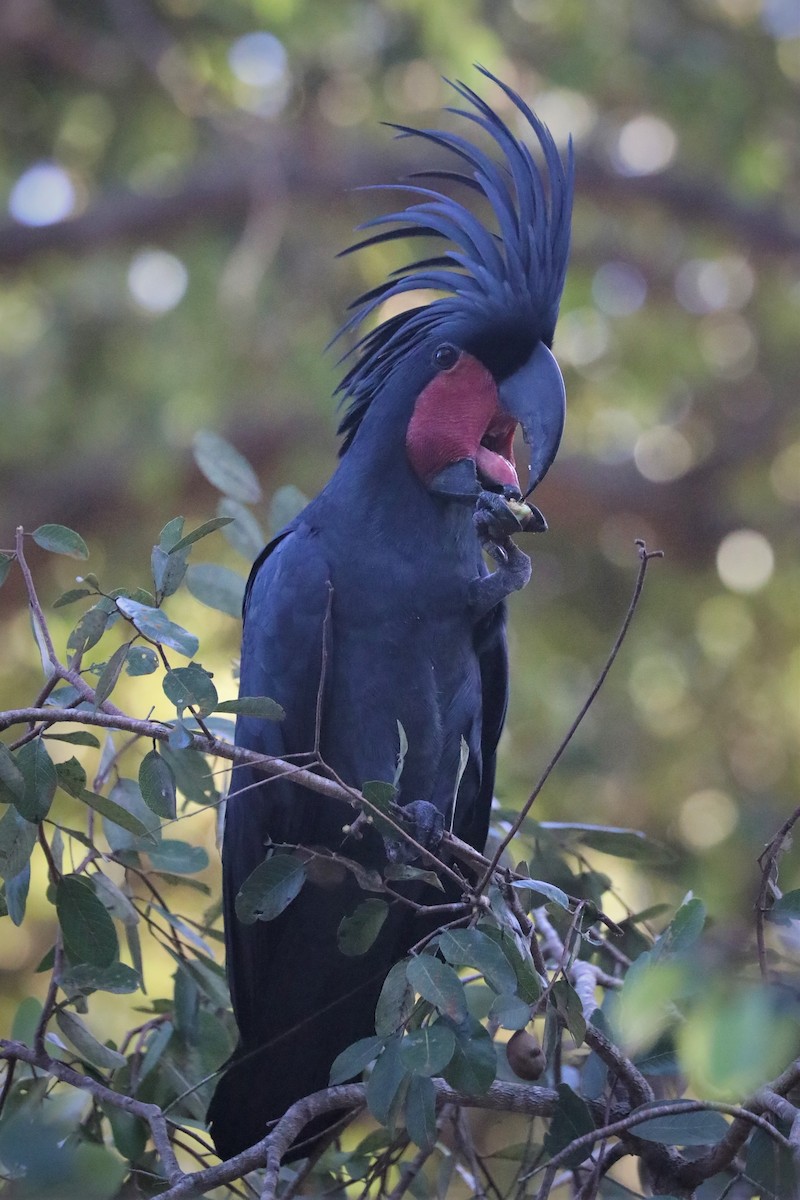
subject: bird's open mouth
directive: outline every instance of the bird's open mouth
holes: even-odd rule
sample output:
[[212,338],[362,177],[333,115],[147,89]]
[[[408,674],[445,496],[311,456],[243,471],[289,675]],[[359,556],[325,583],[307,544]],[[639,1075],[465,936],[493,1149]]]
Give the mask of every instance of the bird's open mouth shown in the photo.
[[508,485],[519,489],[519,481],[514,459],[513,440],[517,422],[499,409],[495,414],[482,438],[475,457],[477,472],[482,484],[490,490]]

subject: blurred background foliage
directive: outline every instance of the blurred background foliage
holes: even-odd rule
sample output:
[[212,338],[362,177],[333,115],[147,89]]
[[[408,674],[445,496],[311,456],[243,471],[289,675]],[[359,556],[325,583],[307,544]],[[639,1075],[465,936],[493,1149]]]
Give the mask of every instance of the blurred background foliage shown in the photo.
[[[387,197],[354,190],[433,164],[436,154],[392,137],[378,122],[439,123],[452,96],[441,76],[463,78],[503,110],[502,97],[473,71],[478,60],[522,92],[563,143],[571,130],[578,155],[574,250],[555,348],[569,387],[569,423],[561,455],[536,497],[552,528],[536,545],[533,585],[511,605],[512,702],[501,754],[498,796],[510,808],[522,802],[591,685],[624,614],[636,570],[635,536],[667,553],[650,571],[644,603],[610,681],[537,805],[538,817],[643,828],[677,852],[672,867],[621,877],[619,860],[597,858],[635,908],[695,887],[729,926],[751,928],[757,853],[797,801],[800,691],[797,519],[800,502],[800,96],[800,13],[794,0],[111,0],[6,0],[0,7],[0,413],[0,546],[10,546],[15,525],[57,521],[78,529],[91,545],[90,567],[108,587],[145,585],[150,548],[166,520],[181,512],[190,527],[214,514],[216,495],[194,464],[190,445],[198,428],[216,430],[248,455],[268,495],[290,483],[313,495],[335,464],[336,352],[322,353],[354,297],[398,263],[386,245],[336,263],[356,224],[384,208]],[[37,691],[38,666],[19,581],[14,574],[0,593],[0,706],[25,704]],[[221,695],[233,695],[238,622],[175,597],[174,618],[205,634],[203,663],[214,668]],[[20,999],[52,934],[26,927],[0,947],[3,992]],[[73,582],[70,563],[31,549],[45,606]],[[218,536],[215,556],[242,572],[242,560]],[[59,609],[52,628],[62,644],[76,617]]]

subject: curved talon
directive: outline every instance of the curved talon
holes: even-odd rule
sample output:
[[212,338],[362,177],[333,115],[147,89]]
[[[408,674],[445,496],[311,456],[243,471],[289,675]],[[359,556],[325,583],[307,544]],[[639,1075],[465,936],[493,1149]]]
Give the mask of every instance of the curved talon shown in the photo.
[[[410,827],[409,832],[415,841],[431,852],[436,853],[440,847],[444,834],[444,815],[434,804],[424,800],[418,800],[401,807],[397,810],[401,823]],[[419,857],[414,848],[401,839],[384,838],[387,857],[391,863],[411,863]]]

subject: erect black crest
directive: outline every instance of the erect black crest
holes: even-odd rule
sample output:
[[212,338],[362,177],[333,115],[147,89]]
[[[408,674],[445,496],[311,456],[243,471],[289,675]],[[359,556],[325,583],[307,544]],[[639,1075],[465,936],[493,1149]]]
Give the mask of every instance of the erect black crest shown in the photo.
[[362,336],[349,353],[357,357],[336,391],[348,406],[338,431],[344,436],[341,452],[345,452],[378,388],[411,347],[439,327],[462,317],[479,336],[482,328],[530,337],[531,347],[538,339],[551,345],[568,261],[573,190],[573,161],[571,141],[564,162],[549,131],[517,93],[484,68],[477,69],[499,86],[522,116],[541,147],[546,172],[542,173],[530,150],[480,96],[461,82],[450,84],[469,107],[445,109],[483,129],[495,142],[505,160],[499,163],[466,138],[453,133],[393,125],[401,137],[420,137],[444,148],[460,160],[461,170],[422,171],[411,177],[463,184],[489,201],[497,228],[489,230],[466,206],[439,191],[421,185],[391,185],[387,190],[403,190],[420,199],[406,208],[365,222],[358,230],[387,226],[346,250],[345,255],[371,245],[403,238],[432,237],[451,243],[441,255],[415,261],[392,272],[388,281],[358,297],[349,308],[355,310],[336,338],[359,325],[386,299],[409,291],[432,290],[446,295],[392,316]]

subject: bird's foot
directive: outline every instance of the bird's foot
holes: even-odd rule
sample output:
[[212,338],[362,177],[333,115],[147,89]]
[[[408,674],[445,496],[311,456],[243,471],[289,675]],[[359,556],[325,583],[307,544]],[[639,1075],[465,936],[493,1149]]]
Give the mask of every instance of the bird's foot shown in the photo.
[[[419,800],[400,807],[397,811],[401,824],[407,827],[409,833],[416,842],[432,853],[436,853],[441,845],[444,834],[444,816],[434,804],[424,800]],[[419,855],[415,848],[401,838],[384,838],[387,857],[391,864],[408,864],[418,859]]]
[[513,495],[507,497],[498,493],[485,491],[479,496],[473,516],[473,521],[481,546],[495,560],[498,569],[489,576],[472,580],[470,600],[475,616],[480,619],[513,591],[522,589],[529,581],[531,574],[531,560],[513,543],[511,535],[535,527],[546,529],[546,523],[538,510],[523,504]]

